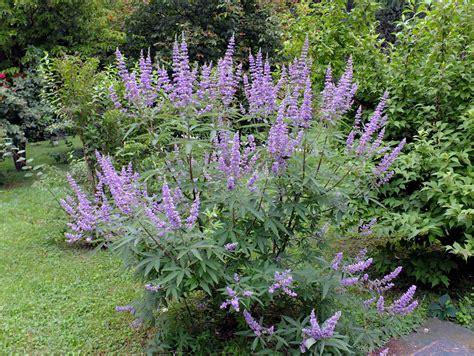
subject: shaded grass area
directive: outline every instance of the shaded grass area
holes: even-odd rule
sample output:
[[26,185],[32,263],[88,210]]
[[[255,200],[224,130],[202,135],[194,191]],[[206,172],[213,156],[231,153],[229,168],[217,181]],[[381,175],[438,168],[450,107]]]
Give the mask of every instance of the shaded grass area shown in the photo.
[[[48,141],[43,141],[31,143],[28,143],[26,149],[27,159],[31,158],[34,160],[31,163],[32,166],[37,166],[45,164],[67,168],[67,164],[60,158],[66,158],[71,151],[80,147],[81,145],[78,137],[68,138],[68,141],[62,140],[58,141],[57,145],[53,145]],[[30,177],[26,176],[27,171],[16,172],[12,157],[7,157],[3,160],[0,160],[0,188],[11,187],[26,184],[30,184],[35,181],[36,174],[40,171],[31,171],[35,174]]]
[[[63,234],[65,223],[63,214],[50,194],[29,184],[32,178],[24,178],[21,173],[8,172],[10,190],[0,186],[0,354],[27,353],[55,354],[69,352],[137,354],[144,350],[145,331],[135,330],[130,327],[133,317],[129,314],[117,313],[114,306],[127,304],[132,300],[140,297],[142,286],[121,268],[120,261],[107,251],[95,251],[76,248],[63,242]],[[40,146],[38,161],[47,161],[50,150],[45,144]]]

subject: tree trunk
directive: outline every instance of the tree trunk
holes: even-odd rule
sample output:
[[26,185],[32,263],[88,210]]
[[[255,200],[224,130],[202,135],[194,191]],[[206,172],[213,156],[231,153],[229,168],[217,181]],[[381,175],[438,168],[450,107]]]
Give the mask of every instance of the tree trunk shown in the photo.
[[[19,150],[14,150],[13,153],[12,157],[14,162],[15,168],[17,171],[21,171],[22,169],[26,164],[26,139],[23,138],[19,140],[14,140],[14,146]],[[22,160],[18,161],[20,158],[24,158]],[[17,152],[22,151],[24,152],[19,153]]]

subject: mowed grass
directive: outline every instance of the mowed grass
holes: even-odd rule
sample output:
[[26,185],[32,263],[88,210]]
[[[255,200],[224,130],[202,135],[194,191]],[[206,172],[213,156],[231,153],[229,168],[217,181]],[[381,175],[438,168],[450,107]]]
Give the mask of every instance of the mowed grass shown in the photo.
[[[144,351],[146,336],[144,330],[135,330],[130,327],[133,317],[129,314],[117,313],[114,306],[127,304],[140,296],[142,286],[121,268],[120,261],[108,251],[95,251],[73,247],[63,241],[64,215],[50,194],[29,184],[32,180],[14,172],[8,172],[8,177],[18,179],[8,181],[0,190],[0,354],[24,353],[57,354],[69,352],[136,354]],[[40,146],[38,161],[47,160],[46,152],[54,151],[59,147],[50,147],[45,143]]]
[[[49,141],[43,141],[31,143],[28,143],[26,151],[27,159],[31,158],[34,160],[30,163],[33,167],[45,164],[50,165],[54,165],[60,167],[67,168],[67,163],[59,162],[55,159],[55,156],[61,155],[65,156],[75,148],[80,148],[80,141],[78,137],[68,138],[68,144],[63,140],[58,141],[56,145],[52,145]],[[30,184],[34,182],[38,172],[41,170],[33,170],[16,172],[13,160],[11,157],[4,157],[6,159],[0,160],[0,188],[11,187],[27,184]],[[28,176],[27,173],[33,173],[33,176]]]

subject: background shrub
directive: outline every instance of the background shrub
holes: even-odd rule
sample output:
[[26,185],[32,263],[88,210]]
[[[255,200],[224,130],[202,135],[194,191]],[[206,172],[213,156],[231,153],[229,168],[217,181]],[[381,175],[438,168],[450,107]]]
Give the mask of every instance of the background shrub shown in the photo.
[[[386,227],[380,231],[388,241],[379,260],[380,266],[402,254],[408,273],[424,283],[448,285],[454,267],[466,268],[465,262],[472,255],[471,204],[470,189],[472,182],[471,117],[473,72],[471,4],[466,1],[452,1],[432,3],[407,1],[402,14],[398,12],[403,2],[392,1],[383,3],[383,7],[372,1],[358,1],[348,8],[345,1],[322,1],[316,4],[304,3],[296,6],[296,10],[288,19],[289,28],[284,52],[294,55],[291,40],[297,38],[301,42],[307,31],[315,60],[316,76],[312,79],[320,83],[326,66],[330,64],[336,72],[341,69],[341,60],[352,54],[358,82],[361,88],[356,98],[364,107],[375,107],[374,94],[380,95],[380,88],[387,88],[390,95],[388,111],[395,124],[386,130],[387,137],[396,140],[406,137],[409,143],[397,167],[400,175],[377,196],[373,195],[370,199],[380,200],[384,208],[374,203],[366,213],[366,220],[373,216],[384,216],[380,223]],[[399,17],[400,21],[390,23],[393,31],[388,37],[386,20],[392,9],[394,17]],[[366,208],[354,201],[360,213]],[[377,35],[377,25],[384,36]],[[465,260],[455,259],[455,253]],[[340,18],[339,22],[333,22],[334,17]],[[377,15],[381,22],[374,21]]]

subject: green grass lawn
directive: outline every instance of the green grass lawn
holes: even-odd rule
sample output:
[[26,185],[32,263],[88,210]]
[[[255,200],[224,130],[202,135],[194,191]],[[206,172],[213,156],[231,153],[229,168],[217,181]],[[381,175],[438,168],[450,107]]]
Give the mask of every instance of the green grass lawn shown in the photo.
[[[27,158],[34,158],[30,165],[35,166],[44,164],[57,166],[66,168],[68,166],[62,162],[58,162],[55,158],[59,155],[67,156],[68,152],[71,152],[73,148],[80,148],[80,142],[78,137],[68,138],[69,144],[68,144],[63,140],[58,141],[56,145],[53,146],[49,141],[45,141],[30,143],[28,143],[26,151]],[[12,157],[6,157],[2,162],[0,159],[0,188],[16,186],[19,185],[30,184],[34,182],[37,171],[31,171],[35,175],[29,177],[25,174],[29,172],[24,171],[16,172]]]
[[[129,325],[134,319],[130,314],[116,313],[115,305],[123,305],[140,296],[142,287],[128,274],[123,271],[119,261],[108,251],[96,252],[71,246],[63,242],[64,215],[50,194],[36,187],[31,186],[32,178],[24,178],[23,174],[14,172],[13,164],[3,177],[8,179],[0,189],[0,354],[27,353],[55,354],[69,352],[106,353],[138,353],[144,350],[145,332],[132,329]],[[52,147],[47,143],[36,144],[35,151],[30,147],[30,156],[35,157],[35,163],[54,163],[49,153],[68,149],[63,145]],[[7,162],[3,162],[0,168],[5,174]]]

